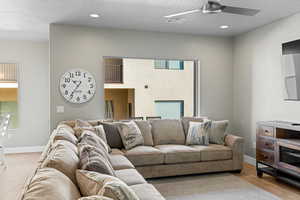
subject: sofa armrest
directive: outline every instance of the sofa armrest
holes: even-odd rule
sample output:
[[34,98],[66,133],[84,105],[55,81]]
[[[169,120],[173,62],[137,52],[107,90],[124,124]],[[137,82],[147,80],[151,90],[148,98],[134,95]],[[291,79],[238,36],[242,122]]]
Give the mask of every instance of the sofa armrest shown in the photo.
[[241,137],[236,136],[232,135],[227,135],[225,138],[225,145],[230,147],[232,149],[233,159],[233,170],[240,170],[243,168],[244,154],[244,139]]

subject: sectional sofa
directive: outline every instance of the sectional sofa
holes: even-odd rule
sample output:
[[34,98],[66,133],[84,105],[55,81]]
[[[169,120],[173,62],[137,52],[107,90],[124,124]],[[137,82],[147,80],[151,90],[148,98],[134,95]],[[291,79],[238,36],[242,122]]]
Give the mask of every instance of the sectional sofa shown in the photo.
[[[185,139],[190,121],[203,121],[203,118],[184,118],[181,120],[169,120],[135,121],[142,132],[145,141],[144,145],[135,147],[129,150],[125,150],[117,130],[112,122],[105,122],[101,120],[89,121],[92,126],[102,125],[105,131],[107,142],[111,149],[109,156],[109,163],[113,167],[115,175],[124,182],[136,193],[140,200],[161,200],[165,198],[150,184],[144,178],[153,178],[183,175],[230,171],[241,172],[243,165],[243,138],[232,135],[226,135],[224,138],[224,144],[211,144],[207,146],[196,145],[188,146],[185,145]],[[79,199],[81,196],[75,174],[79,164],[78,149],[76,145],[78,140],[75,135],[75,121],[64,121],[54,130],[46,147],[40,158],[39,165],[34,174],[30,177],[25,185],[24,190],[21,196],[21,200],[32,200],[39,199],[50,200],[54,199],[58,200],[63,199]],[[54,162],[49,165],[49,160]]]

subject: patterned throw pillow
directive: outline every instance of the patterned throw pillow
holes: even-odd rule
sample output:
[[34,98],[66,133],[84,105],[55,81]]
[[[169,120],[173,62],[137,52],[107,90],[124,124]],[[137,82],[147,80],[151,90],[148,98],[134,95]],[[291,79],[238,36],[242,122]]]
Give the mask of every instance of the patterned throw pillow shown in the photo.
[[111,164],[107,158],[106,157],[104,152],[97,148],[89,145],[80,144],[78,145],[79,151],[79,156],[80,160],[79,167],[80,169],[92,171],[113,176],[115,176],[115,173]]
[[93,132],[86,130],[85,130],[80,138],[78,142],[82,144],[87,144],[93,146],[106,152],[108,156],[108,146],[100,137],[96,136]]
[[209,141],[210,143],[223,145],[225,144],[224,141],[227,128],[229,124],[229,121],[227,120],[223,120],[225,121],[213,121],[212,124],[209,134]]
[[124,182],[117,178],[112,176],[102,174],[95,172],[83,170],[77,170],[76,172],[76,176],[81,193],[85,196],[98,195],[108,197],[114,200],[139,200],[139,199],[133,190],[127,185]]
[[144,143],[144,139],[142,134],[136,123],[133,121],[129,121],[131,122],[126,122],[118,123],[118,129],[121,136],[122,141],[124,146],[126,150],[128,150],[136,146],[143,145]]
[[74,130],[70,127],[66,125],[62,124],[58,126],[56,130],[56,133],[53,139],[53,142],[57,140],[65,140],[70,142],[76,145],[78,143],[78,139],[76,138],[74,134]]
[[98,195],[92,195],[94,196],[82,197],[79,199],[77,200],[113,200],[113,199],[106,197]]
[[99,137],[107,144],[108,150],[110,153],[111,151],[111,149],[107,142],[106,134],[104,130],[103,125],[98,125],[100,126],[88,127],[78,127],[74,128],[75,130],[76,137],[79,138],[81,137],[84,131],[89,131],[95,134]]
[[203,122],[190,122],[189,124],[189,128],[186,140],[186,145],[209,145],[209,133],[211,126],[212,121],[207,121]]

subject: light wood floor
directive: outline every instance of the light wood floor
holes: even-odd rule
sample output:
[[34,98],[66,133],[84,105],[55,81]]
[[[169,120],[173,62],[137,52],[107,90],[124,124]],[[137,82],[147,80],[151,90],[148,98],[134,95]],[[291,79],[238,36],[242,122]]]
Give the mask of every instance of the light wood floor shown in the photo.
[[[27,177],[28,176],[33,173],[37,165],[37,161],[41,153],[29,153],[25,154],[13,154],[6,156],[8,166],[7,170],[0,175],[0,200],[13,200],[18,199],[19,195],[22,190],[24,184]],[[256,175],[256,171],[254,166],[245,163],[243,172],[240,174],[233,174],[239,177],[248,182],[257,186],[262,189],[271,193],[285,200],[295,200],[300,199],[300,191],[297,189],[283,183],[277,182],[274,178],[264,174],[263,178],[258,178]]]

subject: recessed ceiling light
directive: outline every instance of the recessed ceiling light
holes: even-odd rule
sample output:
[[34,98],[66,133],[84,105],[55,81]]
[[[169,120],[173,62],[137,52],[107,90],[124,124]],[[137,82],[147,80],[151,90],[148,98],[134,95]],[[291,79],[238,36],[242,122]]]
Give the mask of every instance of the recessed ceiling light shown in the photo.
[[223,25],[219,27],[222,29],[228,29],[230,27],[227,25]]
[[92,18],[99,18],[101,16],[98,14],[95,13],[88,15]]

